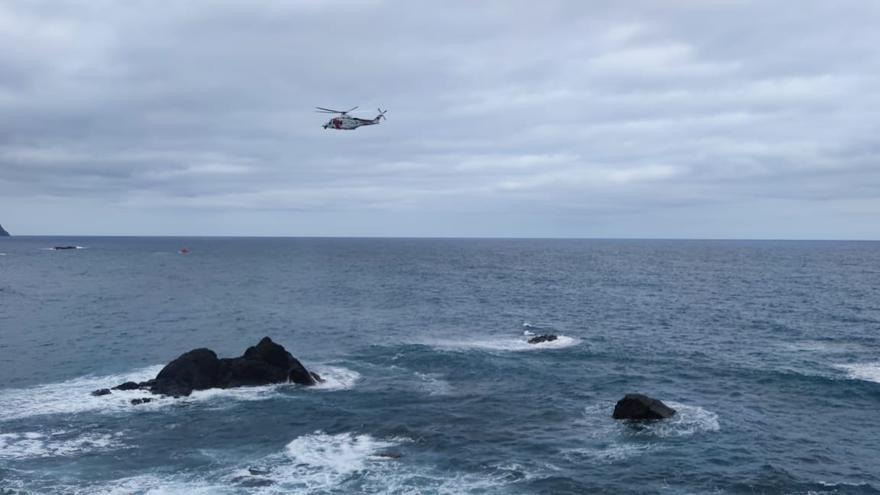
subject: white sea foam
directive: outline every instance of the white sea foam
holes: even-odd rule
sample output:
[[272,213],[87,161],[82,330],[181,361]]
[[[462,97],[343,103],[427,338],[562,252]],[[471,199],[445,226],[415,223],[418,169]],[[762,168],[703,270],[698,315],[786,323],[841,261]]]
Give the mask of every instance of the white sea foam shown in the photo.
[[835,365],[835,368],[848,372],[847,373],[848,378],[853,379],[880,383],[880,362],[869,362],[867,363],[860,363]]
[[566,456],[585,457],[598,462],[615,462],[664,448],[663,443],[657,441],[671,437],[681,437],[719,431],[721,427],[717,414],[698,406],[692,406],[670,401],[663,401],[677,412],[672,418],[657,421],[633,422],[614,420],[611,416],[614,407],[614,403],[600,403],[585,408],[584,415],[578,423],[589,446],[566,450]]
[[437,374],[428,374],[415,372],[415,376],[419,379],[420,387],[430,395],[449,395],[452,393],[453,389],[449,382],[443,379]]
[[[89,488],[87,493],[106,495],[129,495],[133,494],[154,495],[204,495],[240,493],[240,490],[235,490],[227,486],[205,480],[176,478],[168,476],[142,475],[112,481],[103,486],[94,486]],[[83,493],[76,489],[75,493]]]
[[[154,378],[163,366],[157,365],[122,374],[99,376],[86,376],[66,381],[25,388],[0,390],[0,421],[4,421],[48,414],[73,414],[87,412],[105,413],[109,414],[136,411],[150,411],[191,402],[215,402],[221,407],[227,407],[231,401],[252,401],[265,400],[277,396],[280,388],[291,386],[287,384],[194,391],[190,396],[177,399],[153,395],[140,389],[127,391],[113,390],[111,394],[92,397],[91,392],[98,389],[107,388],[129,381],[139,382]],[[313,388],[324,390],[342,390],[352,388],[361,375],[345,368],[319,365],[316,369],[326,381]],[[153,401],[133,406],[130,400],[149,396]]]
[[320,472],[324,474],[343,476],[353,472],[363,470],[369,462],[377,461],[376,454],[382,449],[386,449],[396,444],[388,441],[378,440],[367,434],[355,435],[351,433],[343,433],[331,435],[317,430],[317,432],[299,437],[290,442],[285,448],[286,454],[297,469],[302,469],[306,475],[310,472]]
[[698,406],[691,406],[666,400],[666,404],[676,410],[676,414],[671,418],[660,421],[647,422],[646,431],[650,434],[660,437],[684,436],[708,432],[715,432],[721,429],[717,414]]
[[362,376],[356,371],[342,367],[323,365],[315,365],[309,367],[314,371],[319,374],[324,381],[310,388],[318,390],[347,390],[352,389]]
[[[207,473],[192,475],[183,473],[158,475],[150,474],[119,479],[90,487],[86,492],[110,495],[133,494],[241,494],[378,493],[413,494],[429,493],[444,494],[493,493],[501,487],[533,478],[529,468],[517,465],[500,465],[483,474],[458,473],[423,465],[412,465],[405,454],[398,459],[393,454],[412,440],[405,438],[391,438],[379,439],[367,434],[348,432],[333,434],[318,431],[295,438],[287,444],[283,451],[249,462],[220,466]],[[79,491],[82,487],[71,487],[71,491]]]
[[76,436],[72,436],[65,431],[58,431],[47,434],[35,432],[15,433],[0,433],[0,459],[24,459],[78,455],[84,453],[111,450],[124,446],[121,440],[122,433],[118,432],[114,434],[104,433],[89,433]]
[[[94,390],[114,386],[127,381],[144,381],[154,377],[163,366],[152,366],[127,373],[103,376],[85,376],[62,382],[39,385],[32,387],[0,390],[0,404],[4,404],[0,411],[0,421],[4,421],[46,414],[69,414],[93,411],[112,412],[131,409],[130,399],[145,396],[144,391],[115,391],[109,395],[96,397],[89,394]],[[155,407],[154,403],[163,401],[156,401],[138,407]]]
[[475,349],[479,350],[502,351],[530,351],[565,348],[575,346],[581,343],[581,340],[577,338],[563,335],[559,335],[556,340],[538,343],[539,344],[529,344],[526,338],[516,338],[504,337],[493,339],[465,340],[456,340],[432,341],[427,344],[443,349],[456,350],[471,350]]
[[582,459],[587,459],[593,462],[604,463],[612,463],[620,461],[652,451],[661,449],[659,446],[650,444],[640,444],[620,442],[613,442],[605,446],[595,447],[589,447],[570,449],[563,452],[564,456],[576,462]]

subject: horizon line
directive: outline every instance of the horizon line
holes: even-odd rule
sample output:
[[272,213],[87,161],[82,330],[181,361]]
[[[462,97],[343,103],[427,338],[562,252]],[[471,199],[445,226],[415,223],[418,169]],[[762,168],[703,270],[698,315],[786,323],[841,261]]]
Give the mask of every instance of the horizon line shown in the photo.
[[600,237],[578,236],[398,236],[376,235],[218,235],[214,234],[208,235],[159,235],[155,234],[143,235],[121,234],[25,234],[5,236],[0,238],[73,238],[77,237],[84,238],[184,238],[191,239],[196,238],[205,239],[218,238],[233,239],[237,238],[246,239],[255,239],[259,238],[272,239],[386,239],[415,240],[613,240],[617,241],[626,240],[661,241],[743,241],[794,242],[878,242],[880,239],[856,238],[782,238],[732,237]]

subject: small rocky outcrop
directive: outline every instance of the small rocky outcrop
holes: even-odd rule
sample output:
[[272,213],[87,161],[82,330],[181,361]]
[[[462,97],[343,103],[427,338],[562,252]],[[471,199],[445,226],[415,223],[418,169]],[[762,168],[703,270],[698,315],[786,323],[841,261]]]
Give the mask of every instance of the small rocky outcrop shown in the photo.
[[[282,346],[273,342],[269,337],[265,337],[255,346],[249,347],[242,356],[234,358],[218,358],[214,351],[204,348],[194,349],[179,356],[163,368],[154,379],[143,382],[126,382],[109,389],[96,390],[92,395],[105,395],[114,390],[143,390],[156,394],[177,397],[190,395],[193,391],[214,388],[229,388],[243,386],[254,386],[290,382],[305,385],[312,385],[323,381],[319,375],[308,370]],[[131,400],[132,404],[150,402],[149,398]]]
[[56,250],[73,250],[77,249],[77,246],[74,246],[66,245],[64,246],[55,246],[51,249],[58,251]]
[[612,415],[614,419],[645,420],[651,420],[666,419],[672,417],[677,411],[667,406],[659,400],[647,396],[642,394],[627,394],[624,398],[617,402]]
[[0,237],[8,237],[10,236],[9,232],[7,232],[0,224]]
[[529,338],[528,341],[529,344],[537,344],[545,342],[551,342],[557,340],[558,336],[551,334],[542,334],[544,335],[539,335]]

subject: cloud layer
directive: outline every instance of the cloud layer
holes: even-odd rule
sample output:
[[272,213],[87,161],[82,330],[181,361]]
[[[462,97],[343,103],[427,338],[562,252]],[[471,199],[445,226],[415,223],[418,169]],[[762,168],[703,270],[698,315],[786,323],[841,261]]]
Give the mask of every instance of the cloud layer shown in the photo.
[[[619,6],[573,1],[424,2],[335,0],[288,2],[0,2],[0,219],[13,233],[664,237],[880,238],[880,144],[877,137],[880,121],[880,4],[870,1],[798,2],[797,6],[754,1],[638,1]],[[311,112],[315,105],[335,107],[389,108],[388,120],[379,126],[348,132],[321,129],[326,116]]]

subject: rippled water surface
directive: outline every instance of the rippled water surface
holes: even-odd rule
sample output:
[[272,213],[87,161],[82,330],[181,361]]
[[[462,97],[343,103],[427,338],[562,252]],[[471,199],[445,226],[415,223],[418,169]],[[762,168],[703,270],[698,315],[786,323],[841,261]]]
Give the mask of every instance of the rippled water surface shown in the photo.
[[[551,493],[880,493],[880,243],[704,241],[74,238],[0,238],[0,460],[0,493],[447,493],[452,494]],[[132,407],[137,391],[92,398],[90,390],[153,377],[165,362],[194,347],[209,347],[222,356],[235,356],[267,334],[328,380],[313,389],[290,385],[204,391]],[[640,426],[610,419],[615,401],[635,390],[658,397],[679,411],[674,419]],[[558,333],[560,340],[535,346],[524,342],[530,333]],[[63,244],[84,248],[56,252],[45,248]]]

